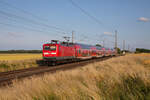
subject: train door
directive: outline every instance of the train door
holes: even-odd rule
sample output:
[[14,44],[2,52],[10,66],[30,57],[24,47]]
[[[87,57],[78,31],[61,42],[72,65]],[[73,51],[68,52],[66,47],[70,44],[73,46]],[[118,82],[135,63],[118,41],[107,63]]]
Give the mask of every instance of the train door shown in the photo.
[[73,47],[75,48],[75,57],[78,57],[78,50],[77,46]]
[[65,47],[61,46],[61,57],[64,57],[64,48]]

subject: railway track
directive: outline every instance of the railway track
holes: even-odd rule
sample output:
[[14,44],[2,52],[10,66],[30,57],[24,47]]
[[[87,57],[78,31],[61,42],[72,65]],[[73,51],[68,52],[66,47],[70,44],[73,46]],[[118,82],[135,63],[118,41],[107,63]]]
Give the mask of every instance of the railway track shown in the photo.
[[1,72],[0,75],[0,86],[4,86],[13,84],[12,83],[12,80],[18,79],[18,80],[28,77],[35,75],[40,75],[46,73],[46,72],[53,73],[60,70],[65,70],[72,69],[78,67],[82,67],[82,66],[87,64],[96,62],[105,60],[113,57],[101,57],[103,58],[94,59],[90,59],[82,61],[74,62],[61,65],[54,66],[50,67],[46,66],[37,67],[25,69],[17,70],[6,72]]

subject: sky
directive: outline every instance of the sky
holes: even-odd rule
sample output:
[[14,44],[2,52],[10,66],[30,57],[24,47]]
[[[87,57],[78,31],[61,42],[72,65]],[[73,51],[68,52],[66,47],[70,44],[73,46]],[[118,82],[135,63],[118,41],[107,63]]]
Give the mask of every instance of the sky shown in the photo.
[[59,40],[63,41],[64,36],[71,36],[73,30],[74,32],[74,38],[75,42],[95,45],[97,43],[113,48],[115,39],[114,38],[115,30],[117,30],[118,36],[118,47],[123,49],[123,40],[125,40],[126,49],[134,50],[136,48],[145,48],[150,49],[150,0],[72,0],[77,6],[72,4],[71,0],[0,0],[0,50],[25,49],[42,49],[42,44],[50,42],[52,40]]

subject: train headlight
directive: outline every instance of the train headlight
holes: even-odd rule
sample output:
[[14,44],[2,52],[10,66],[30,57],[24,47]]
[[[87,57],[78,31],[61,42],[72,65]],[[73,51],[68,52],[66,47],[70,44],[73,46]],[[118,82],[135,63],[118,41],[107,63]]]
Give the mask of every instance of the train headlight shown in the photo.
[[46,52],[43,54],[46,55],[50,53]]
[[52,52],[54,53],[50,53],[52,54],[56,54],[56,52]]

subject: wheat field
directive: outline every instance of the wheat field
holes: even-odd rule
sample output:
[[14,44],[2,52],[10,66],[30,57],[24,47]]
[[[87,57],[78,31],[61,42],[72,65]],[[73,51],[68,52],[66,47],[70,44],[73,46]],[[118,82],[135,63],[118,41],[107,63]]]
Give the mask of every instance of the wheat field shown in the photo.
[[29,53],[25,54],[26,53],[22,54],[0,54],[0,61],[18,61],[23,60],[36,59],[41,59],[42,58],[42,54],[27,54]]
[[14,70],[26,68],[32,67],[36,67],[37,66],[36,62],[36,60],[41,59],[42,59],[42,54],[32,54],[24,53],[22,54],[0,54],[0,72],[2,72]]
[[13,84],[10,88],[10,86],[4,88],[0,88],[0,99],[3,100],[150,100],[150,65],[149,61],[150,59],[150,54],[131,54],[124,56],[110,59],[100,62],[93,63],[80,68],[64,71],[59,71],[55,73],[51,74],[46,74],[42,76],[34,76],[29,79],[24,79],[23,81],[19,81],[15,80],[14,79]]

